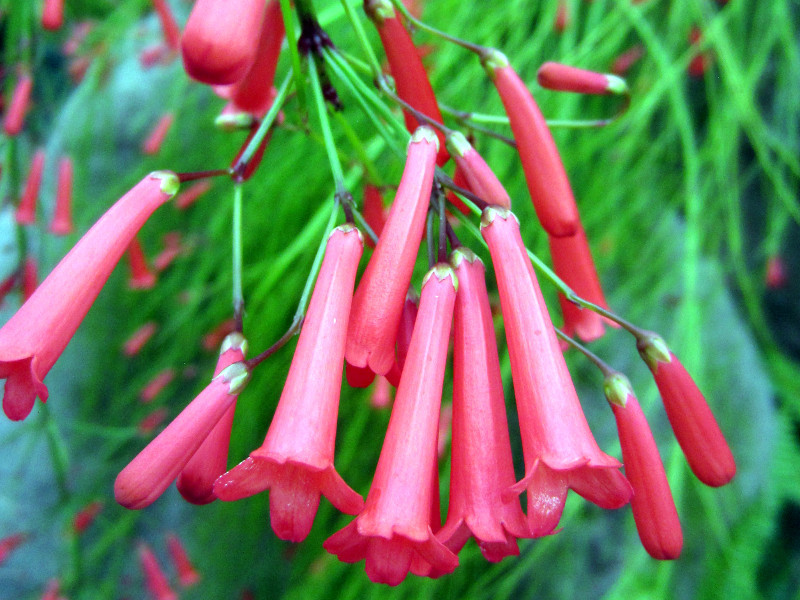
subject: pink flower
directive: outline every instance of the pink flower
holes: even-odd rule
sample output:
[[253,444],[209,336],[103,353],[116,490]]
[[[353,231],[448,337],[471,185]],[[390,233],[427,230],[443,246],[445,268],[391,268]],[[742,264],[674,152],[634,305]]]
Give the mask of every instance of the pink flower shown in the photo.
[[491,169],[480,155],[460,132],[453,132],[447,139],[447,146],[455,160],[459,171],[466,181],[467,189],[491,205],[496,205],[507,209],[511,209],[511,201],[509,196],[502,184]]
[[272,529],[279,538],[295,542],[303,541],[310,531],[318,508],[320,495],[325,495],[337,509],[349,514],[356,514],[363,506],[363,498],[348,486],[334,468],[333,461],[345,341],[355,276],[364,245],[360,232],[349,224],[335,228],[329,238],[324,258],[283,391],[264,443],[236,467],[219,478],[213,488],[220,500],[233,501],[270,489],[270,513]]
[[103,507],[103,502],[95,500],[84,506],[75,516],[73,520],[73,530],[80,535],[92,524]]
[[787,270],[783,259],[780,255],[775,254],[768,257],[765,279],[766,287],[773,290],[783,288],[788,282]]
[[175,376],[175,371],[171,368],[166,368],[155,375],[145,386],[140,393],[140,398],[141,402],[146,403],[152,402],[173,380]]
[[0,566],[4,563],[12,552],[19,546],[27,540],[28,535],[24,533],[15,533],[0,539]]
[[[36,259],[32,256],[27,256],[23,264],[21,282],[23,302],[27,302],[32,297],[38,286],[38,264]],[[0,378],[2,375],[2,367],[0,364]]]
[[404,301],[411,279],[419,245],[422,239],[433,178],[438,143],[432,129],[425,127],[415,130],[408,148],[408,155],[402,178],[383,231],[354,296],[345,356],[348,363],[358,367],[368,367],[377,374],[386,375],[395,361],[395,341]]
[[161,407],[156,409],[141,419],[137,427],[138,432],[142,435],[148,435],[154,431],[159,426],[163,423],[169,413],[165,407]]
[[384,443],[365,507],[353,522],[326,540],[323,547],[344,562],[356,562],[366,558],[366,572],[371,581],[397,585],[405,578],[416,556],[417,570],[427,565],[435,574],[451,572],[458,564],[458,558],[434,536],[431,526],[432,486],[435,482],[438,421],[457,282],[450,265],[439,264],[427,274],[423,283],[419,311],[406,363],[397,393]]
[[142,348],[156,332],[157,328],[157,324],[151,321],[144,324],[132,334],[124,344],[123,349],[123,353],[127,356],[133,356],[139,353]]
[[[364,218],[369,225],[375,235],[379,237],[383,229],[387,217],[387,213],[384,207],[382,195],[379,188],[367,183],[364,187],[364,196],[362,213]],[[376,247],[371,238],[367,237],[365,241],[367,246],[371,248]]]
[[170,112],[166,112],[159,120],[153,128],[144,142],[142,148],[142,152],[147,155],[154,155],[159,152],[174,120],[174,115]]
[[163,250],[154,258],[153,263],[154,268],[159,272],[167,268],[184,250],[181,244],[180,234],[177,232],[171,232],[163,235],[164,246]]
[[176,22],[169,6],[166,0],[152,0],[155,9],[158,15],[163,31],[165,40],[168,46],[171,50],[178,51],[180,47],[180,39],[181,35],[180,30]]
[[579,227],[579,215],[568,178],[554,141],[541,111],[525,85],[508,62],[507,58],[499,51],[493,51],[484,58],[484,66],[492,79],[503,102],[518,149],[530,195],[542,227],[551,235],[561,237],[575,234]]
[[50,226],[51,233],[58,235],[66,235],[72,233],[73,229],[72,212],[72,192],[73,166],[71,158],[63,156],[59,162],[57,192],[54,216]]
[[210,190],[212,186],[211,180],[206,179],[204,180],[200,180],[187,187],[185,191],[181,192],[176,198],[175,205],[179,210],[185,210],[204,194]]
[[42,381],[67,345],[127,246],[153,211],[173,196],[179,184],[176,175],[166,172],[157,172],[146,177],[107,211],[55,268],[28,300],[0,330],[0,378],[7,378],[2,405],[7,416],[13,420],[23,420],[30,412],[37,396],[46,401],[49,392]]
[[392,396],[391,385],[385,376],[377,376],[374,387],[370,396],[370,406],[375,409],[382,409],[391,405],[392,401]]
[[[194,504],[207,504],[216,499],[213,489],[215,480],[227,470],[227,464],[230,438],[236,405],[236,399],[203,442],[180,473],[176,483],[177,489],[186,500]],[[227,336],[223,342],[214,375],[219,375],[222,370],[233,364],[244,360],[247,349],[247,342],[241,333],[233,332]]]
[[704,397],[690,375],[660,337],[654,334],[638,339],[637,346],[640,354],[650,369],[657,385],[672,429],[693,473],[707,486],[718,487],[727,484],[736,474],[736,464],[730,449]]
[[483,213],[481,231],[488,244],[496,274],[509,351],[526,468],[526,476],[510,490],[514,492],[528,491],[528,522],[533,536],[552,534],[558,524],[569,488],[602,508],[619,508],[628,502],[632,494],[630,484],[619,471],[620,463],[599,449],[588,426],[557,340],[553,326],[519,232],[519,222],[511,212],[489,206]]
[[[577,231],[573,236],[557,237],[548,235],[548,239],[555,273],[581,298],[607,309],[608,307],[583,227],[579,222]],[[603,319],[600,315],[589,309],[584,309],[569,301],[563,294],[559,294],[559,301],[564,319],[563,331],[570,336],[577,334],[583,341],[592,341],[599,338],[604,334]]]
[[213,379],[199,395],[118,474],[114,487],[115,497],[118,503],[129,509],[139,509],[147,507],[159,497],[177,477],[217,423],[221,420],[249,379],[249,372],[245,364],[240,362],[229,366]]
[[641,542],[648,553],[656,559],[669,560],[678,558],[681,552],[683,540],[681,526],[660,456],[647,421],[626,377],[619,372],[606,377],[604,388],[616,420],[625,468],[625,474],[634,490],[631,507]]
[[57,578],[51,578],[48,582],[44,592],[40,600],[61,600],[60,593],[60,580]]
[[410,287],[407,293],[402,312],[397,332],[396,353],[395,362],[386,377],[390,384],[396,388],[399,382],[402,371],[409,348],[418,310],[419,297],[414,288]]
[[540,85],[547,89],[587,94],[619,94],[627,91],[627,86],[624,80],[615,75],[604,74],[554,62],[545,62],[537,72],[537,80]]
[[45,154],[44,150],[38,149],[33,157],[27,181],[15,216],[18,224],[32,224],[35,222],[36,210],[36,205],[40,189],[45,159]]
[[41,22],[44,29],[52,31],[60,29],[63,24],[64,18],[64,0],[45,0],[44,3]]
[[467,248],[458,248],[450,259],[455,267],[459,285],[455,308],[455,337],[453,361],[453,394],[452,455],[450,497],[447,520],[437,537],[454,552],[459,552],[470,536],[474,536],[487,560],[497,562],[506,556],[519,554],[516,538],[531,536],[517,497],[503,498],[502,493],[515,483],[515,479],[497,347],[482,262]]
[[134,236],[127,249],[127,254],[130,271],[129,287],[132,289],[150,289],[155,286],[156,280],[156,276],[152,273],[147,265],[147,261],[140,243],[138,237]]
[[153,600],[178,600],[177,594],[171,589],[167,578],[163,572],[159,563],[155,555],[148,545],[143,542],[139,542],[137,550],[141,569],[145,579],[145,584]]
[[9,136],[15,136],[19,134],[23,128],[25,116],[29,108],[33,82],[31,77],[28,73],[23,73],[16,82],[10,104],[6,109],[3,124],[4,132]]
[[190,587],[199,582],[200,578],[199,574],[192,564],[184,547],[179,538],[173,533],[167,534],[167,545],[169,553],[178,575],[179,581],[182,587]]

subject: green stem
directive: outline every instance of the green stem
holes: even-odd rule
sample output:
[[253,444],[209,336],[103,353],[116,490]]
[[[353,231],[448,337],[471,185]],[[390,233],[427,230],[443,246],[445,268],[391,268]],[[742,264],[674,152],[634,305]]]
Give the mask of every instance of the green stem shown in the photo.
[[233,267],[232,271],[233,281],[233,300],[234,318],[237,325],[237,330],[242,332],[242,326],[244,307],[244,300],[242,284],[242,267],[243,263],[242,256],[242,185],[238,183],[234,185],[234,193],[232,223],[232,245]]
[[[302,67],[300,56],[297,45],[298,40],[297,38],[294,18],[294,14],[291,7],[291,0],[280,0],[281,11],[285,28],[285,33],[287,41],[292,69],[294,77],[296,92],[300,114],[307,115],[307,106],[305,94],[305,89],[302,84],[303,80]],[[276,97],[276,102],[273,104],[279,104]]]
[[317,115],[319,120],[326,152],[333,177],[337,196],[346,193],[343,170],[339,159],[330,124],[325,100],[323,94],[316,63],[316,57],[312,55],[308,59],[309,74],[311,82],[311,88],[317,110]]
[[462,47],[479,55],[483,56],[489,49],[485,47],[456,37],[430,26],[416,18],[410,13],[401,0],[391,0],[394,5],[396,10],[401,13],[403,17],[419,29]]
[[363,25],[360,19],[355,13],[352,7],[347,0],[340,0],[343,6],[349,20],[355,32],[357,38],[368,60],[368,66],[371,70],[374,77],[379,76],[382,72],[381,67],[376,55],[373,50],[365,32]]

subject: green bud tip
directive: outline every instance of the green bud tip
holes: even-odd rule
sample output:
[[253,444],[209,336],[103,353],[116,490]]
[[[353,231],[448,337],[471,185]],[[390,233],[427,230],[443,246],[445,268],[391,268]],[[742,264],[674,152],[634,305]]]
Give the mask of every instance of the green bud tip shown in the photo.
[[364,239],[361,232],[354,224],[350,223],[345,223],[334,228],[331,232],[328,237],[329,240],[337,230],[342,232],[346,234],[353,232],[357,234],[360,242],[363,248],[364,243]]
[[180,190],[180,181],[177,175],[173,172],[165,170],[150,173],[149,177],[155,179],[160,179],[161,181],[160,190],[171,197],[175,195]]
[[484,51],[481,56],[481,62],[483,66],[490,78],[494,79],[496,74],[496,70],[510,66],[508,59],[501,51],[490,48]]
[[446,146],[449,152],[460,157],[464,157],[466,153],[472,149],[471,145],[464,135],[457,131],[453,131],[446,139]]
[[619,372],[615,372],[605,377],[603,385],[604,392],[608,402],[624,408],[626,405],[628,395],[633,396],[634,394],[631,384],[627,377],[623,374]]
[[436,263],[426,274],[423,279],[422,284],[423,287],[434,274],[440,282],[449,277],[450,277],[453,285],[456,291],[458,290],[458,280],[450,264],[446,263]]
[[670,350],[663,338],[654,333],[649,333],[637,339],[637,348],[642,358],[647,364],[651,371],[656,372],[659,363],[670,363],[672,359]]
[[252,115],[244,112],[232,113],[222,114],[217,117],[214,122],[215,127],[224,131],[230,131],[242,129],[248,129],[254,124],[254,119]]
[[426,125],[422,125],[415,130],[411,137],[409,144],[422,142],[423,141],[434,144],[435,144],[437,154],[439,150],[439,142],[435,132],[432,128]]
[[243,355],[246,355],[248,348],[248,342],[241,332],[232,332],[226,336],[222,343],[220,350],[220,355],[232,349],[237,349],[241,351]]
[[450,263],[454,269],[457,269],[460,264],[465,260],[470,263],[475,263],[476,261],[483,265],[483,263],[480,258],[471,250],[463,246],[460,246],[451,253]]
[[606,89],[611,93],[620,95],[627,94],[629,90],[626,81],[622,78],[612,74],[605,74],[607,82]]
[[508,219],[509,217],[513,217],[519,225],[519,220],[510,210],[497,206],[488,206],[483,211],[481,218],[481,229],[487,227],[497,218]]
[[376,25],[382,25],[384,21],[395,17],[395,12],[391,2],[388,0],[365,0],[364,5],[364,9],[369,19],[376,23]]
[[215,379],[221,378],[225,382],[229,383],[228,394],[231,395],[238,394],[243,390],[250,378],[250,373],[244,362],[237,362],[224,369]]

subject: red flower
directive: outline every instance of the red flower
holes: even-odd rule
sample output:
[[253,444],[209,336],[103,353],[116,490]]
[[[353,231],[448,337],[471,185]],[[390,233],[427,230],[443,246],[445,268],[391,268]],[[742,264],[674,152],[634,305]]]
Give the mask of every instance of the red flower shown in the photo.
[[35,222],[36,210],[36,205],[40,189],[45,159],[45,151],[39,148],[34,155],[32,160],[30,169],[22,197],[15,215],[17,223],[22,224],[32,224]]
[[64,18],[64,0],[45,0],[44,3],[41,22],[44,29],[52,31],[60,29],[63,24]]
[[430,192],[432,184],[438,143],[431,128],[421,127],[415,131],[408,148],[408,155],[403,175],[383,231],[353,298],[345,355],[348,363],[358,367],[369,367],[373,372],[383,375],[389,372],[394,362],[396,335],[402,312],[404,299],[410,283],[419,245],[422,239]]
[[736,464],[729,447],[704,397],[690,375],[660,337],[652,333],[649,337],[642,338],[636,343],[640,354],[650,368],[662,398],[666,412],[676,438],[694,474],[707,486],[718,487],[730,482],[736,472]]
[[460,132],[455,132],[447,138],[447,145],[450,151],[455,158],[458,171],[463,177],[467,184],[467,189],[491,205],[496,205],[510,210],[511,204],[510,197],[494,173],[465,137]]
[[247,73],[255,61],[265,4],[264,0],[198,0],[192,9],[181,40],[181,48],[185,70],[190,77],[210,85],[230,84],[241,80]]
[[16,548],[27,540],[28,535],[24,533],[15,533],[0,539],[0,565],[2,565]]
[[127,356],[132,356],[136,355],[155,333],[157,329],[156,323],[151,321],[151,322],[146,323],[134,332],[123,345],[123,353]]
[[386,377],[390,384],[397,388],[408,352],[418,312],[419,297],[414,288],[410,287],[407,293],[403,307],[397,332],[396,355],[395,362]]
[[[35,258],[31,256],[27,256],[23,265],[21,283],[23,302],[27,302],[32,297],[38,286],[38,264]],[[2,373],[2,366],[0,366],[0,377]]]
[[33,86],[33,82],[30,75],[23,73],[18,79],[14,88],[11,101],[5,112],[5,117],[3,123],[4,132],[9,136],[14,136],[19,134],[23,127],[25,115],[29,108],[31,91]]
[[78,534],[82,534],[92,524],[103,507],[103,502],[95,500],[84,506],[75,516],[73,520],[73,530]]
[[625,474],[634,490],[631,507],[641,542],[648,553],[656,559],[669,560],[678,558],[681,552],[683,540],[681,526],[660,456],[647,421],[625,375],[617,373],[607,377],[604,385],[605,393],[615,415],[623,457]]
[[[187,501],[196,504],[207,504],[216,499],[213,490],[215,480],[227,470],[227,464],[230,438],[236,405],[236,399],[203,442],[180,473],[176,483],[177,489]],[[219,359],[214,373],[216,377],[224,369],[233,364],[244,360],[248,343],[240,332],[233,332],[226,337],[221,347]]]
[[637,44],[616,57],[611,66],[611,71],[618,76],[624,76],[636,62],[640,60],[644,53],[644,50],[642,46]]
[[179,210],[184,210],[193,204],[200,197],[211,189],[212,185],[211,180],[205,179],[196,182],[189,186],[175,198],[175,205]]
[[787,272],[783,258],[779,255],[775,254],[768,257],[765,279],[766,287],[773,290],[782,288],[787,284],[788,280]]
[[180,30],[176,22],[169,6],[166,0],[152,0],[155,9],[158,15],[164,34],[164,39],[171,50],[178,51],[180,47]]
[[435,472],[439,412],[457,283],[450,265],[439,264],[427,274],[423,283],[418,317],[379,461],[365,507],[353,522],[326,540],[322,546],[345,562],[356,562],[366,558],[366,573],[372,581],[396,585],[405,578],[416,556],[419,568],[428,565],[435,574],[451,572],[458,564],[458,558],[435,537],[431,527],[432,488]]
[[168,580],[163,572],[159,563],[154,553],[144,542],[139,542],[137,551],[139,556],[140,566],[145,579],[145,583],[150,593],[153,600],[178,600],[177,594],[170,588]]
[[[548,239],[555,273],[580,297],[604,308],[608,308],[583,227],[579,222],[577,232],[573,236],[555,237],[548,235]],[[599,338],[604,334],[603,319],[600,315],[589,309],[584,309],[569,301],[563,294],[559,294],[559,301],[564,319],[563,331],[570,336],[577,334],[583,341],[592,341]]]
[[620,94],[627,92],[627,85],[624,80],[615,75],[604,74],[554,62],[546,62],[539,69],[537,73],[537,80],[540,85],[547,89],[587,94]]
[[529,191],[538,217],[544,229],[552,236],[568,236],[576,233],[580,225],[578,212],[568,178],[554,141],[541,112],[529,91],[502,53],[494,51],[484,58],[484,65],[495,85],[505,108],[518,149]]
[[179,538],[173,533],[167,534],[167,545],[169,553],[178,575],[180,583],[182,587],[190,587],[199,582],[200,576],[192,564]]
[[176,478],[215,426],[234,402],[249,378],[249,372],[244,363],[235,363],[225,369],[211,381],[199,395],[155,438],[118,474],[114,487],[115,497],[118,503],[129,509],[139,509],[147,507],[159,497]]
[[166,368],[155,375],[145,386],[140,393],[140,400],[144,403],[152,402],[173,380],[175,376],[175,371],[171,368]]
[[226,501],[237,500],[270,489],[270,513],[272,529],[279,538],[296,542],[302,541],[308,535],[318,508],[320,495],[325,495],[337,509],[349,514],[356,514],[363,506],[363,498],[348,486],[334,468],[333,462],[345,339],[355,277],[363,246],[360,232],[349,224],[334,229],[329,239],[323,262],[282,394],[264,443],[236,467],[219,478],[213,488],[219,498]]
[[459,552],[470,536],[474,536],[487,560],[497,562],[506,556],[519,554],[515,538],[531,536],[517,497],[502,499],[502,493],[515,483],[515,479],[496,341],[482,263],[472,252],[465,248],[458,248],[450,259],[455,267],[459,285],[455,308],[455,336],[453,362],[453,378],[452,455],[450,497],[447,520],[437,537],[454,552]]
[[13,420],[23,420],[30,412],[37,396],[46,401],[49,392],[42,381],[67,345],[127,246],[153,211],[175,194],[179,184],[176,175],[166,172],[150,174],[113,205],[98,222],[90,229],[36,290],[30,298],[0,330],[0,378],[7,378],[2,405],[7,416]]
[[40,600],[61,600],[60,591],[60,580],[57,578],[51,578],[48,582],[44,592]]
[[147,265],[147,261],[138,238],[134,236],[127,249],[127,254],[130,270],[129,288],[134,289],[151,289],[156,284],[156,277],[149,269]]
[[[387,212],[384,207],[382,196],[379,188],[367,183],[364,187],[364,197],[362,214],[364,218],[369,225],[375,235],[379,237],[385,224],[387,216]],[[376,247],[370,236],[365,239],[367,246],[371,248]]]
[[73,167],[71,158],[67,157],[62,157],[59,163],[57,192],[54,216],[50,226],[51,233],[58,235],[66,235],[72,233],[73,229],[72,214],[71,203],[72,205],[72,191]]
[[159,120],[153,128],[144,142],[142,148],[142,152],[147,155],[154,155],[159,152],[174,120],[174,115],[170,112],[166,112]]
[[519,232],[519,223],[510,211],[489,207],[483,213],[481,231],[488,244],[496,274],[509,351],[526,468],[526,476],[510,490],[516,492],[528,491],[528,522],[533,536],[547,535],[553,532],[559,521],[569,488],[602,508],[619,508],[628,502],[632,494],[630,484],[619,471],[620,463],[599,449],[588,426],[557,340],[553,326]]

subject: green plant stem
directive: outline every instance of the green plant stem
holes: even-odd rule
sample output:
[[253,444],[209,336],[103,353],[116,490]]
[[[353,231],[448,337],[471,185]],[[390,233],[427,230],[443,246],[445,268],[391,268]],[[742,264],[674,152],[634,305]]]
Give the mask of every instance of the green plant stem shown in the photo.
[[559,328],[554,327],[557,336],[582,353],[586,357],[607,377],[617,372],[617,371],[610,366],[585,346],[573,338],[569,336]]
[[355,13],[352,7],[347,0],[341,0],[342,4],[355,33],[357,39],[367,57],[368,62],[368,66],[372,72],[373,77],[379,77],[382,72],[380,63],[370,44],[360,18]]
[[344,184],[344,174],[333,137],[325,101],[322,90],[316,63],[316,59],[312,54],[308,60],[309,73],[311,84],[312,93],[315,103],[323,137],[324,145],[333,177],[337,196],[341,196],[347,193]]
[[238,183],[234,185],[233,209],[232,220],[232,256],[233,260],[232,271],[233,285],[232,283],[234,319],[237,325],[237,330],[242,332],[242,325],[244,309],[244,300],[242,284],[242,269],[243,265],[242,254],[242,184]]
[[[296,30],[294,16],[291,5],[291,0],[280,0],[280,4],[283,21],[285,25],[285,33],[289,51],[293,77],[294,78],[299,110],[304,119],[307,112],[307,105],[304,85],[302,85],[303,79],[301,60],[297,45],[298,40]],[[276,97],[276,102],[273,104],[279,104]]]
[[429,33],[468,50],[482,56],[490,49],[485,47],[459,38],[437,29],[423,22],[416,18],[410,13],[401,0],[391,0],[396,10],[405,18],[416,27]]

